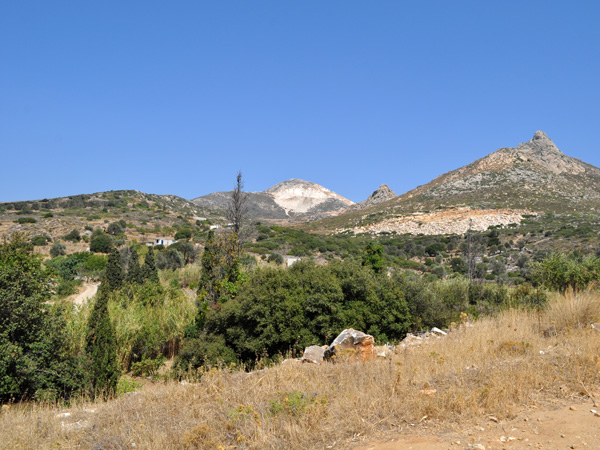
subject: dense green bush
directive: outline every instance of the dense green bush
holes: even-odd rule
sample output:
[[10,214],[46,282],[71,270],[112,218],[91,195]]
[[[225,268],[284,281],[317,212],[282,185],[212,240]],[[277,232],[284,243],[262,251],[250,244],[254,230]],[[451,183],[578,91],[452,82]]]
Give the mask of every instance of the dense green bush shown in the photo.
[[77,242],[79,242],[81,239],[81,235],[77,229],[73,229],[73,230],[63,237],[63,239],[72,241]]
[[119,222],[113,222],[108,226],[107,231],[108,234],[114,236],[120,235],[120,234],[124,233],[124,230],[125,226],[124,226]]
[[288,269],[269,267],[256,270],[240,288],[237,297],[214,308],[207,313],[205,328],[207,336],[223,338],[227,347],[233,350],[242,361],[250,364],[262,355],[271,356],[290,351],[301,352],[307,345],[328,343],[345,328],[353,327],[374,335],[377,340],[383,342],[400,340],[410,327],[410,319],[407,306],[402,293],[394,282],[386,277],[378,277],[370,269],[354,263],[333,263],[328,266],[318,266],[310,262],[300,262]]
[[32,245],[37,246],[45,246],[47,243],[51,241],[50,237],[46,235],[36,235],[38,236],[34,236],[31,240]]
[[179,240],[184,240],[191,239],[192,235],[192,230],[188,228],[184,228],[177,231],[174,236],[174,239]]
[[94,232],[91,239],[90,246],[90,251],[100,253],[110,253],[114,246],[114,241],[113,237],[107,234],[101,232],[99,233]]
[[573,253],[555,253],[539,262],[530,263],[531,275],[533,282],[548,289],[555,290],[562,292],[569,288],[576,289],[585,289],[590,283],[600,281],[600,258],[593,256],[583,256]]
[[202,366],[220,364],[228,365],[238,362],[235,352],[231,348],[227,346],[224,337],[217,335],[204,335],[198,338],[186,339],[174,364],[174,370],[178,373],[183,373],[189,370],[195,370]]
[[276,253],[271,253],[268,258],[268,262],[272,262],[277,265],[281,265],[284,263],[284,259],[282,255],[279,253],[278,253],[274,252]]
[[21,217],[16,220],[15,219],[15,223],[21,224],[32,223],[36,223],[37,221],[35,218],[31,217]]

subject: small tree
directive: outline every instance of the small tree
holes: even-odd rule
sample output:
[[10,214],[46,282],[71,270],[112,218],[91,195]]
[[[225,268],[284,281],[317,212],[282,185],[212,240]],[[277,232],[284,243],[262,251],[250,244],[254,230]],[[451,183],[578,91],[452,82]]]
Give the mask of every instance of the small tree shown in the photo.
[[86,351],[90,359],[91,365],[90,375],[92,387],[92,396],[98,396],[102,395],[105,399],[111,397],[115,394],[118,380],[120,374],[119,371],[117,357],[117,344],[115,331],[111,322],[108,310],[108,302],[109,296],[107,288],[103,284],[99,291],[92,311],[89,318],[88,325],[88,330],[86,338]]
[[174,238],[177,240],[186,240],[191,238],[192,236],[192,230],[188,228],[184,228],[179,230],[175,233]]
[[107,233],[111,235],[116,236],[121,234],[124,233],[124,229],[121,223],[119,222],[114,222],[109,225],[107,229]]
[[238,171],[236,178],[236,181],[228,208],[227,213],[227,218],[232,224],[234,233],[240,235],[240,232],[248,211],[247,202],[248,198],[246,193],[243,191],[244,187],[244,183],[242,177],[242,172]]
[[383,272],[384,268],[383,252],[384,250],[383,246],[375,242],[370,242],[366,247],[364,251],[362,262],[362,266],[369,266],[375,273],[380,274]]
[[114,246],[114,239],[109,235],[102,232],[98,233],[94,232],[91,240],[90,247],[90,251],[95,252],[106,253],[110,253]]

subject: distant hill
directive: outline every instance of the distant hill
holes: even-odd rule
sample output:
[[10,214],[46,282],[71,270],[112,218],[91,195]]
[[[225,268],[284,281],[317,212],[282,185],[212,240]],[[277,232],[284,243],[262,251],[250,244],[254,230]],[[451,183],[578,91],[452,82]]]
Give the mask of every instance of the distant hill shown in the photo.
[[[57,198],[0,203],[0,236],[9,236],[16,232],[27,233],[31,236],[46,235],[53,239],[62,237],[72,230],[84,231],[97,228],[106,229],[109,223],[120,220],[127,222],[127,237],[142,242],[158,237],[172,237],[178,227],[190,226],[200,219],[212,219],[218,221],[220,217],[186,199],[173,195],[164,195],[148,194],[133,190],[100,192],[92,194],[83,194]],[[85,250],[89,245],[82,241],[70,244],[69,251]]]
[[[308,221],[333,215],[340,213],[345,208],[353,204],[353,202],[317,184],[299,179],[291,179],[279,183],[263,192],[248,192],[248,213],[251,217],[263,219],[299,221]],[[217,210],[223,213],[226,209],[231,197],[231,192],[216,192],[200,197],[195,198],[191,201],[201,207]]]

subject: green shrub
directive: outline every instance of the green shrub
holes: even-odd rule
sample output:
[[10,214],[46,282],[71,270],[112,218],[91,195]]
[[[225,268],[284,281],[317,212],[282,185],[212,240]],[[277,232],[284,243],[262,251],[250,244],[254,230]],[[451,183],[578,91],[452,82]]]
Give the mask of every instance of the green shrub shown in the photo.
[[37,221],[35,218],[31,217],[21,217],[16,220],[15,219],[15,223],[21,224],[32,223],[36,223]]
[[114,246],[114,241],[113,237],[109,235],[102,232],[98,233],[98,235],[95,231],[91,238],[90,249],[91,252],[104,253],[110,253]]
[[148,358],[144,355],[141,361],[136,362],[132,363],[131,367],[131,371],[133,376],[139,376],[143,377],[150,376],[150,377],[155,376],[158,372],[161,366],[165,363],[166,359],[163,355],[159,355],[158,357],[154,358]]
[[593,256],[587,256],[583,257],[573,253],[554,253],[540,262],[534,262],[530,265],[532,281],[537,284],[549,289],[564,292],[569,288],[577,290],[585,289],[590,283],[600,281],[600,258]]
[[59,242],[55,242],[52,246],[50,250],[50,255],[54,258],[58,256],[65,255],[66,255],[66,246],[63,244]]
[[156,267],[161,270],[175,270],[184,266],[185,262],[183,257],[179,251],[173,248],[170,248],[158,253],[156,260]]
[[107,231],[108,235],[116,236],[124,233],[124,230],[125,226],[124,226],[119,222],[113,222],[108,226]]
[[205,335],[198,338],[186,339],[174,363],[174,371],[181,373],[190,370],[194,370],[204,366],[209,366],[228,365],[239,362],[235,353],[231,348],[227,346],[224,337],[217,335]]
[[76,229],[74,229],[62,238],[65,240],[74,241],[74,242],[78,242],[81,240],[81,236],[78,230]]
[[277,265],[281,265],[284,263],[284,259],[282,255],[278,253],[271,253],[267,260],[268,262],[272,262]]
[[37,235],[39,236],[34,236],[31,240],[32,245],[37,246],[45,246],[51,239],[49,236],[45,235]]
[[192,230],[188,228],[178,230],[175,234],[174,237],[175,240],[186,240],[191,239],[192,235]]

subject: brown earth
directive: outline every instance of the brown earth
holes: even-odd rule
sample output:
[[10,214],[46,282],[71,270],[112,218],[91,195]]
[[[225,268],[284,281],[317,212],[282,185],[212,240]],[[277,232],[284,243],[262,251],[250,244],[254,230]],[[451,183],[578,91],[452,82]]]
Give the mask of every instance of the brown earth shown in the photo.
[[84,283],[78,293],[71,296],[67,297],[67,300],[77,305],[81,305],[86,302],[93,297],[97,293],[100,283]]
[[[500,421],[493,417],[482,417],[479,423],[461,427],[449,432],[443,432],[433,429],[429,431],[425,425],[418,432],[408,434],[402,433],[388,440],[378,441],[353,447],[357,450],[446,450],[465,449],[506,450],[529,449],[600,449],[600,416],[593,414],[592,410],[600,412],[600,408],[594,408],[591,401],[573,404],[561,403],[538,410],[523,410],[515,419],[508,421]],[[408,431],[412,428],[409,423],[401,427]]]

